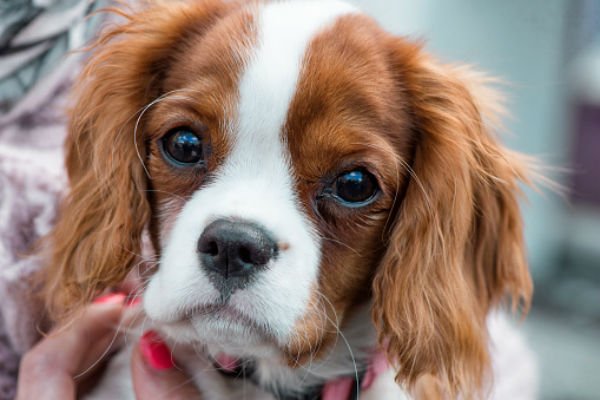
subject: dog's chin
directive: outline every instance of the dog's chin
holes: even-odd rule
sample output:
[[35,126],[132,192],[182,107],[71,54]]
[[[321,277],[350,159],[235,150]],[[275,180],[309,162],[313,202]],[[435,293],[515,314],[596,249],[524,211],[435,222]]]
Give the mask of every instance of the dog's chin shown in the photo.
[[196,311],[180,321],[160,324],[159,328],[165,335],[176,343],[187,344],[207,349],[210,353],[217,352],[224,352],[241,356],[254,357],[274,356],[281,353],[277,338],[271,332],[268,326],[262,324],[230,307],[217,307],[207,306]]

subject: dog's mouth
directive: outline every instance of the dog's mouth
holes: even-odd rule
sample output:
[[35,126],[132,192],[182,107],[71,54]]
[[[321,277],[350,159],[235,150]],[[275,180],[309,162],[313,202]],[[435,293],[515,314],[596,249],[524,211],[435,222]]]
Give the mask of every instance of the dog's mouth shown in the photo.
[[226,303],[213,303],[211,304],[206,304],[190,308],[184,312],[184,319],[191,320],[200,318],[213,319],[228,320],[251,325],[253,320],[232,306]]
[[190,308],[183,313],[182,322],[187,321],[197,330],[202,330],[207,328],[219,332],[228,333],[233,331],[240,332],[252,333],[261,337],[269,341],[273,341],[274,337],[269,328],[265,324],[260,322],[231,305],[227,303],[212,303]]

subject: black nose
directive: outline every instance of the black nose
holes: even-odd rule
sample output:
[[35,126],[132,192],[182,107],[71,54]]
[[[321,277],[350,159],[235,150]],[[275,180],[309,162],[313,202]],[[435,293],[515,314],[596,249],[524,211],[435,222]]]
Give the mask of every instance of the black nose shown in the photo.
[[207,226],[198,241],[198,250],[203,267],[209,271],[215,272],[227,279],[233,277],[247,277],[266,266],[277,254],[277,247],[276,243],[265,229],[256,224],[248,222],[219,219]]

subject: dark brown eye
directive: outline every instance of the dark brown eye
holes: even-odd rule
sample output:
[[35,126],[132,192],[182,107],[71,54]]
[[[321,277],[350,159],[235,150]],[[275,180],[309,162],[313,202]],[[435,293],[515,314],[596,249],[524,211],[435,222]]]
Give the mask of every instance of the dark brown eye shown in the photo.
[[361,168],[346,172],[338,176],[334,182],[331,193],[345,205],[350,206],[360,206],[365,205],[374,198],[378,190],[378,186],[376,178],[366,170]]
[[163,151],[168,161],[179,166],[190,166],[200,162],[204,159],[203,148],[201,138],[188,128],[178,128],[171,131],[161,139]]

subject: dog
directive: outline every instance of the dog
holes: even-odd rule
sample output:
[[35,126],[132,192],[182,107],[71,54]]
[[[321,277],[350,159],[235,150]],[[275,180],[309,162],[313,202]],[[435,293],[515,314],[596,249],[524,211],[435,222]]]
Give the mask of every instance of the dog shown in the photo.
[[[463,66],[446,65],[428,54],[421,44],[388,33],[353,6],[336,0],[261,2],[204,0],[196,1],[151,2],[133,11],[117,11],[126,21],[104,31],[78,82],[66,146],[66,164],[71,188],[51,236],[52,252],[45,274],[45,299],[50,314],[56,320],[67,318],[100,293],[122,282],[135,266],[147,231],[157,259],[142,288],[144,314],[168,342],[174,343],[175,357],[190,370],[206,399],[318,399],[326,382],[350,378],[357,398],[533,398],[535,365],[522,337],[498,310],[507,301],[526,312],[533,289],[527,266],[518,200],[520,183],[529,183],[527,158],[502,146],[496,134],[502,102],[485,77]],[[372,359],[383,355],[389,367],[369,390],[361,390]],[[242,360],[241,377],[232,377],[218,365],[222,358]],[[107,379],[124,380],[123,375],[109,373]]]

